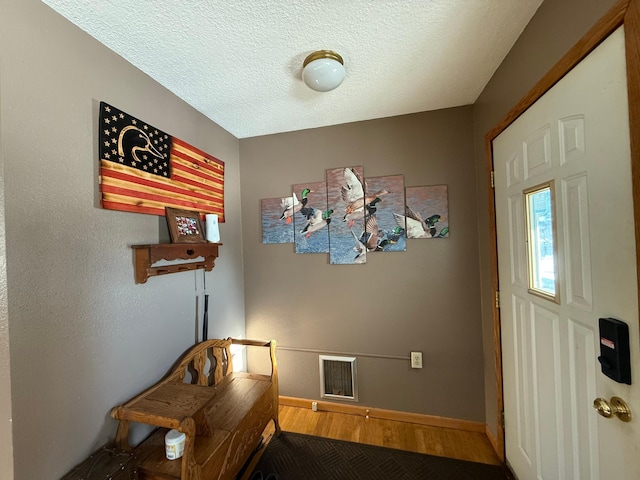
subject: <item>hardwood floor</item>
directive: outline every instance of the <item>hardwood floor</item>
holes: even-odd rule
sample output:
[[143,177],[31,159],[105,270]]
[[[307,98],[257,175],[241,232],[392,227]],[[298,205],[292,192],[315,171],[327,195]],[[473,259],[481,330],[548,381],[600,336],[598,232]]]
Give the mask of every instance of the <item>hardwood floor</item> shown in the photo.
[[[500,465],[499,460],[486,436],[482,433],[373,418],[369,418],[359,415],[321,411],[315,412],[307,408],[280,405],[279,411],[281,430],[374,445],[489,464]],[[269,438],[274,429],[271,421],[265,432],[265,438]]]

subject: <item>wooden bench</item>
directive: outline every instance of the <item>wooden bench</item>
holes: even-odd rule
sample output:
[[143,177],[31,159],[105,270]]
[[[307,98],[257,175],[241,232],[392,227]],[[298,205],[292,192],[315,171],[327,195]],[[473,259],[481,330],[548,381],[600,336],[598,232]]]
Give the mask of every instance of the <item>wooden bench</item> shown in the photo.
[[[278,420],[278,382],[275,352],[275,341],[265,342],[229,338],[224,340],[214,339],[199,343],[184,354],[165,378],[124,404],[112,409],[111,416],[119,421],[116,437],[116,447],[131,451],[128,438],[130,422],[138,422],[161,427],[134,449],[138,460],[138,473],[141,480],[233,480],[260,441],[262,433],[269,421],[273,420],[277,436],[280,432]],[[270,376],[233,371],[231,351],[231,344],[269,348],[272,369]],[[176,429],[186,434],[184,454],[179,460],[168,460],[165,455],[164,437],[169,429]]]

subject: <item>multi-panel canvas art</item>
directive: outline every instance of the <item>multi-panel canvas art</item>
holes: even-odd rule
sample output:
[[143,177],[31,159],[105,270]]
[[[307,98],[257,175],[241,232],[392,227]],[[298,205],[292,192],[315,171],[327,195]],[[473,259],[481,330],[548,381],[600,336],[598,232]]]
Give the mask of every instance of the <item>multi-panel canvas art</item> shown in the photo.
[[406,187],[406,215],[403,220],[399,214],[395,216],[399,221],[406,220],[407,238],[443,238],[449,236],[448,210],[448,193],[446,185],[438,185],[434,186]]
[[394,216],[394,212],[403,212],[405,203],[404,177],[400,175],[368,178],[363,178],[361,167],[347,167],[349,168],[329,170],[327,174],[329,205],[334,202],[334,208],[342,222],[331,223],[330,232],[330,264],[360,264],[366,262],[367,254],[374,252],[406,251],[405,226],[399,226]]
[[261,199],[262,244],[267,244],[294,243],[294,231],[291,213],[293,208],[293,197],[285,197],[281,198]]
[[405,251],[406,247],[405,226],[403,222],[398,223],[394,213],[404,211],[405,201],[404,175],[394,175],[381,177],[365,178],[367,197],[365,224],[365,231],[360,238],[369,252],[382,252]]
[[281,197],[261,200],[262,244],[294,243],[296,253],[329,253],[330,264],[365,264],[369,255],[384,252],[406,252],[408,238],[445,238],[449,236],[448,208],[448,193],[446,185],[405,187],[403,174],[366,178],[363,166],[351,166],[326,170],[326,181],[305,183],[293,185],[291,196]]
[[293,216],[295,247],[296,253],[329,253],[329,226],[332,222],[333,211],[327,208],[327,188],[325,182],[312,182],[293,186],[294,199],[298,197],[298,202],[295,206]]
[[329,226],[330,245],[329,258],[331,264],[360,264],[366,262],[366,251],[358,240],[364,231],[365,191],[363,166],[331,169],[326,171],[328,205],[334,211],[335,219]]

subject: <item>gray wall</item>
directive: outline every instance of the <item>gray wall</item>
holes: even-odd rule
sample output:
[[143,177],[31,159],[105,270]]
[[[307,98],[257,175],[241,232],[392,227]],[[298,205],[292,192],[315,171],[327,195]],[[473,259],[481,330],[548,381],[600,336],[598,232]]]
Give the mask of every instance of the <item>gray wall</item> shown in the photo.
[[[480,421],[484,416],[476,221],[475,216],[475,168],[473,163],[471,106],[240,140],[245,276],[245,304],[248,336],[276,338],[281,346],[346,352],[408,356],[413,349],[424,352],[424,369],[412,371],[409,361],[358,357],[359,404],[367,406]],[[260,199],[291,195],[292,184],[325,180],[325,169],[362,164],[366,177],[404,174],[406,186],[448,184],[451,238],[438,240],[409,240],[406,253],[370,254],[365,265],[329,265],[327,254],[295,254],[293,244],[261,245]],[[318,354],[279,350],[280,394],[311,399],[319,398]]]
[[[245,334],[239,184],[239,141],[37,0],[0,0],[0,106],[4,191],[4,215],[0,215],[0,232],[6,232],[7,283],[2,282],[4,259],[0,264],[0,297],[7,297],[0,310],[0,432],[2,439],[1,467],[12,464],[4,443],[11,445],[11,434],[7,425],[7,407],[12,400],[13,440],[15,479],[46,480],[58,478],[102,444],[113,439],[117,423],[108,416],[110,409],[159,379],[180,353],[195,342],[196,288],[202,288],[202,271],[181,273],[153,278],[143,285],[134,285],[132,244],[155,243],[167,237],[165,218],[104,210],[98,205],[97,104],[101,99],[226,161],[226,195],[227,223],[220,226],[223,245],[214,270],[206,275],[210,298],[210,337]],[[8,309],[11,389],[5,389],[8,380],[5,305]]]
[[[9,330],[7,300],[6,255],[6,238],[4,196],[4,163],[2,129],[2,90],[0,82],[0,443],[3,447],[0,451],[0,471],[7,475],[8,479],[13,478],[13,448],[11,414],[10,356],[9,347]],[[0,63],[0,74],[3,68]]]
[[493,353],[493,328],[492,309],[493,297],[491,292],[489,236],[486,227],[488,221],[488,191],[486,181],[484,135],[498,123],[509,111],[614,4],[616,0],[545,0],[473,106],[474,130],[474,143],[477,173],[478,237],[482,299],[482,319],[483,329],[486,420],[491,431],[495,433],[497,424],[497,394]]

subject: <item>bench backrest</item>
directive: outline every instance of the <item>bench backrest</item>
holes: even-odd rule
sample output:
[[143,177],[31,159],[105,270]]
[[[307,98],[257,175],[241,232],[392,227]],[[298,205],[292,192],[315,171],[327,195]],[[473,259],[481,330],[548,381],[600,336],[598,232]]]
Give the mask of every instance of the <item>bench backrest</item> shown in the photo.
[[172,382],[187,383],[208,386],[217,385],[227,375],[233,372],[232,357],[230,347],[233,341],[229,338],[224,340],[218,339],[214,339],[201,342],[186,352],[176,363],[173,367],[166,381]]

